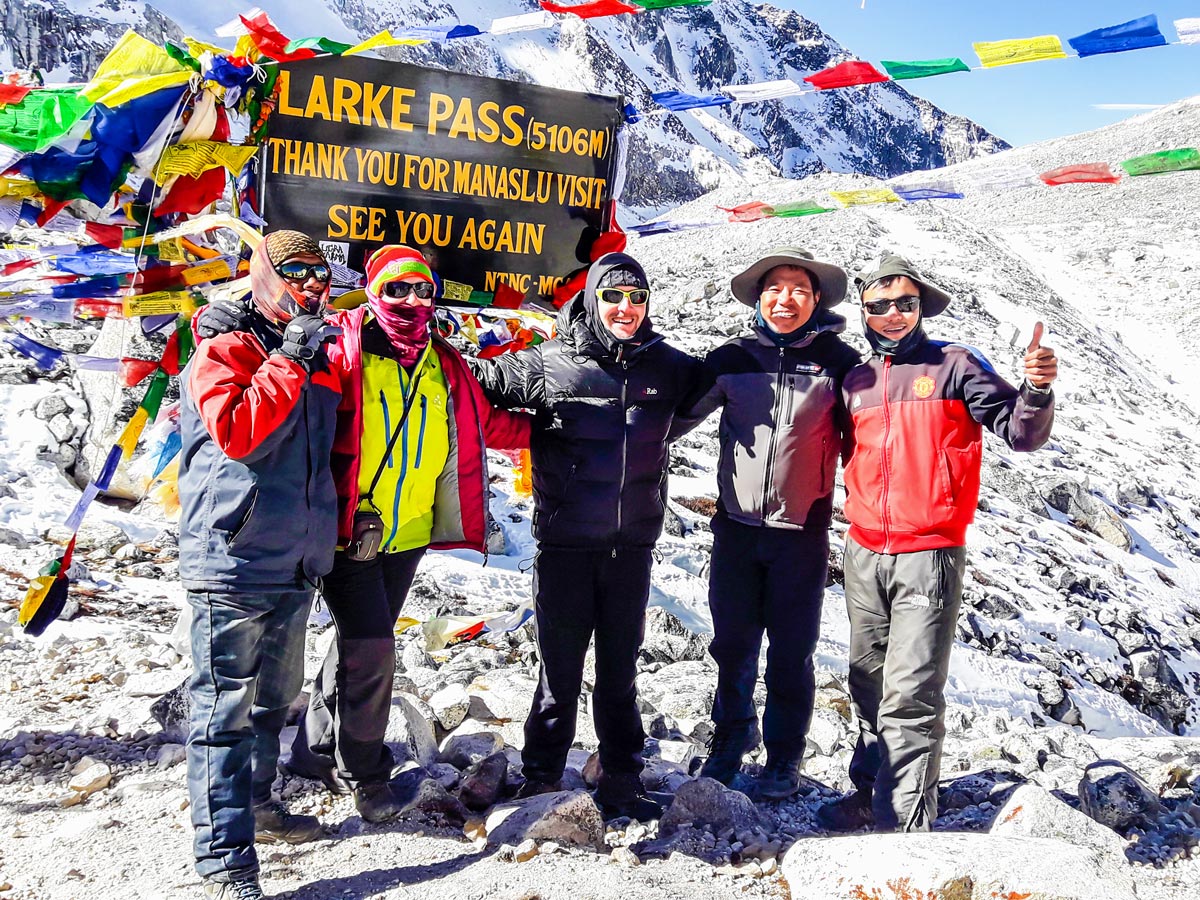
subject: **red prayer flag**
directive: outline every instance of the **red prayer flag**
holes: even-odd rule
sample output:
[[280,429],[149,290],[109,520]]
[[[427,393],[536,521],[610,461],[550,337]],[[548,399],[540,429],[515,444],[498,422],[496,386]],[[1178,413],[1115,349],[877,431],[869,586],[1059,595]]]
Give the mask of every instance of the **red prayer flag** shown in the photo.
[[159,368],[159,362],[152,360],[146,360],[131,358],[121,358],[119,366],[119,376],[123,387],[131,388],[135,386]]
[[618,228],[615,230],[603,232],[593,243],[589,255],[593,262],[609,252],[623,252],[627,245],[627,235]]
[[144,269],[134,275],[133,286],[137,294],[148,293],[163,290],[180,289],[185,286],[182,273],[187,269],[187,265],[170,265],[166,266],[156,266]]
[[184,175],[179,176],[170,191],[155,210],[154,215],[161,216],[176,213],[196,214],[222,197],[225,190],[227,172],[224,167],[219,166],[202,173],[198,176]]
[[752,222],[767,218],[773,207],[760,201],[752,201],[733,208],[716,207],[731,214],[728,221],[735,222]]
[[263,55],[282,62],[313,58],[316,54],[314,50],[306,48],[289,53],[284,50],[291,41],[277,29],[265,12],[260,12],[250,20],[243,16],[238,16],[244,26],[248,29],[252,42]]
[[493,306],[508,309],[515,309],[519,308],[525,298],[523,293],[504,282],[497,282],[496,289],[493,296]]
[[100,318],[112,315],[119,316],[123,315],[123,309],[121,300],[114,300],[95,298],[83,298],[75,300],[75,316],[86,318]]
[[1046,184],[1052,186],[1074,183],[1092,183],[1115,184],[1121,180],[1119,176],[1113,173],[1108,163],[1076,164],[1057,168],[1040,174],[1039,178]]
[[623,2],[619,0],[593,0],[584,4],[566,5],[556,3],[551,0],[539,0],[540,6],[545,10],[552,13],[569,14],[585,19],[629,13],[633,14],[642,12],[642,7]]
[[7,276],[14,274],[37,265],[42,260],[36,257],[32,257],[9,263],[0,268],[0,275]]
[[553,304],[556,308],[560,308],[568,302],[578,293],[583,290],[586,284],[588,268],[581,268],[570,275],[559,286],[554,289],[553,296]]
[[170,375],[177,376],[181,372],[180,357],[180,333],[177,329],[170,334],[160,364],[161,368]]
[[885,82],[891,80],[887,75],[877,70],[871,63],[863,61],[848,61],[816,73],[803,79],[819,90]]
[[0,83],[0,105],[7,104],[14,104],[19,103],[31,92],[32,88],[28,86],[22,86],[6,83]]
[[85,226],[85,233],[97,243],[111,249],[120,249],[124,238],[124,228],[119,225],[110,225],[87,222]]
[[37,216],[36,223],[37,227],[43,227],[60,212],[67,206],[70,200],[55,200],[48,197],[45,200],[45,205],[41,213]]

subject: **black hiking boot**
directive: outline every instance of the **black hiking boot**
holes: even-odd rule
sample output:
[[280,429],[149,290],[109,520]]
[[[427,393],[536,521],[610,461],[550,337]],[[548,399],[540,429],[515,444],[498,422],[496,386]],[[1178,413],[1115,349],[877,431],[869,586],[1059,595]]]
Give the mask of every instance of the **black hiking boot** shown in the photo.
[[863,828],[872,828],[874,824],[870,793],[857,790],[835,801],[826,804],[818,808],[816,812],[817,823],[823,830],[833,833],[845,833],[857,831]]
[[801,760],[790,757],[772,759],[768,752],[768,762],[756,780],[755,791],[758,799],[769,801],[777,801],[789,798],[799,789],[800,779]]
[[648,795],[642,783],[640,776],[636,774],[602,774],[594,798],[605,820],[621,817],[628,817],[643,823],[661,818],[663,814],[663,807]]
[[316,816],[291,814],[282,803],[273,800],[255,806],[253,811],[255,820],[255,841],[261,843],[282,842],[290,844],[301,844],[320,838],[325,834]]
[[394,793],[390,784],[384,781],[360,783],[353,791],[353,797],[356,808],[362,818],[369,823],[378,824],[399,817],[405,806]]
[[748,729],[731,730],[719,727],[715,731],[709,744],[709,754],[700,771],[700,777],[713,778],[726,786],[730,785],[734,778],[741,770],[743,756],[757,747],[760,740],[760,734],[756,723]]
[[202,883],[203,896],[208,900],[264,900],[264,895],[259,884],[257,876],[228,881],[218,881],[210,879],[204,879]]
[[561,780],[545,781],[535,778],[529,778],[517,789],[513,799],[518,800],[526,800],[539,795],[562,791]]
[[321,782],[333,795],[348,795],[352,793],[352,787],[340,774],[335,768],[328,768],[316,765],[306,765],[298,760],[294,751],[292,756],[285,762],[280,762],[278,768],[286,774],[298,777]]

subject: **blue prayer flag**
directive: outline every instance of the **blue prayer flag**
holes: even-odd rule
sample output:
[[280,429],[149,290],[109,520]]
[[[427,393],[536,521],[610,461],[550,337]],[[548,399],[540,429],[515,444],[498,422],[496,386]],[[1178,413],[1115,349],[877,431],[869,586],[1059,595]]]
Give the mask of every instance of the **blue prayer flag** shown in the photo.
[[1166,45],[1166,39],[1159,29],[1156,15],[1151,14],[1117,25],[1100,28],[1068,40],[1069,45],[1075,50],[1080,57],[1119,52]]
[[695,95],[677,91],[653,92],[652,99],[659,105],[675,111],[682,111],[691,109],[707,107],[726,106],[732,104],[732,98],[723,94]]

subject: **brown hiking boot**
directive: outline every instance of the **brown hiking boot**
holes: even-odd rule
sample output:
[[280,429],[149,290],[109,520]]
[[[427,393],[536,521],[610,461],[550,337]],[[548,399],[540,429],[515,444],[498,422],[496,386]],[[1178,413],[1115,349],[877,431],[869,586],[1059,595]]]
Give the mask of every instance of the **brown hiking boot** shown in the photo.
[[816,818],[818,825],[825,831],[836,833],[844,833],[857,831],[863,828],[873,828],[874,822],[870,794],[857,790],[835,801],[826,804],[817,809]]
[[255,841],[261,843],[282,842],[290,844],[305,843],[322,837],[324,832],[316,816],[291,814],[282,803],[272,800],[254,807],[255,829]]

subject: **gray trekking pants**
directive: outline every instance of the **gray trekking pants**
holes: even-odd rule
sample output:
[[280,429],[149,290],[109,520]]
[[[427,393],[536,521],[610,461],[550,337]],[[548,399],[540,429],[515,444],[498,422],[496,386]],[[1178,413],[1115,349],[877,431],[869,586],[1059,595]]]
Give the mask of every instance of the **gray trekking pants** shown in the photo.
[[937,788],[945,730],[943,690],[947,679],[965,568],[965,547],[956,547],[889,555],[872,552],[847,537],[844,563],[846,604],[851,626],[849,662],[849,691],[859,723],[859,735],[849,772],[856,788],[871,797],[876,829],[883,831],[928,832],[937,814]]

